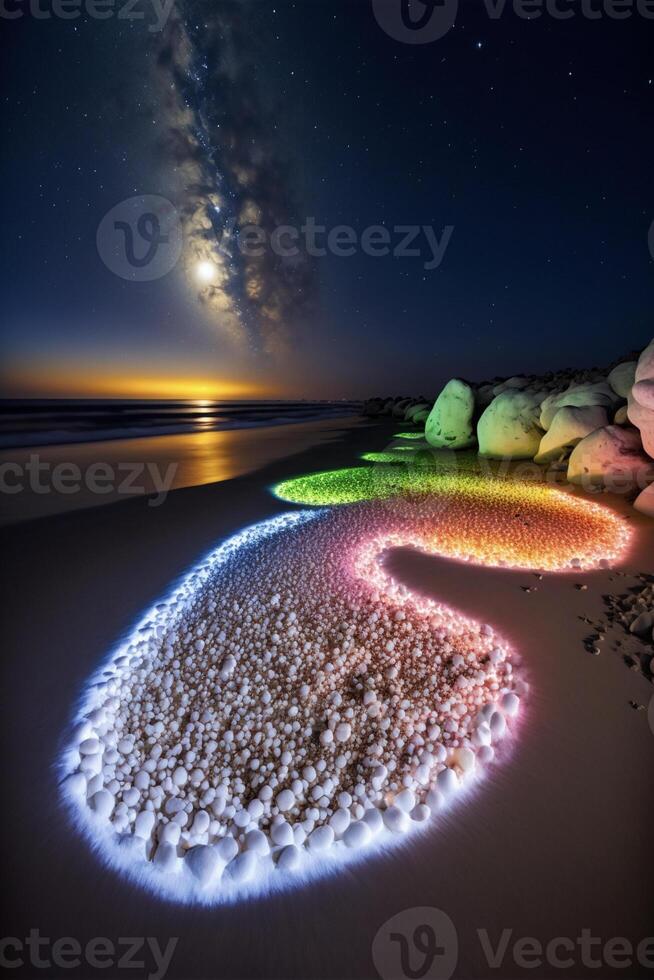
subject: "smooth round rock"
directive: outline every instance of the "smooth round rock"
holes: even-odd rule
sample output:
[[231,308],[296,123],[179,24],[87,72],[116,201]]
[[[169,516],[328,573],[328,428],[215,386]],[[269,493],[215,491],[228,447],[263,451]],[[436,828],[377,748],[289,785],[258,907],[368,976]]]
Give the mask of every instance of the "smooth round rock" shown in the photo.
[[185,859],[186,864],[193,875],[198,881],[203,886],[209,883],[219,872],[221,865],[220,857],[213,847],[204,845],[198,845],[186,852]]
[[365,846],[369,843],[371,836],[371,832],[369,826],[362,821],[355,821],[349,825],[343,836],[343,841],[348,848],[355,849],[359,849]]
[[415,822],[422,823],[429,819],[431,815],[431,811],[428,805],[424,804],[417,804],[412,810],[410,814],[411,819]]
[[395,799],[395,805],[407,813],[410,813],[416,804],[415,794],[409,789],[405,789],[398,793]]
[[143,810],[137,814],[134,825],[134,832],[135,836],[147,840],[151,835],[155,822],[155,815],[153,811],[147,810]]
[[75,772],[70,774],[64,779],[62,784],[65,790],[76,796],[81,796],[85,793],[87,786],[85,775],[81,772]]
[[101,789],[92,796],[90,800],[90,804],[92,808],[100,817],[107,818],[111,815],[115,804],[114,796],[107,789]]
[[505,715],[510,717],[514,717],[518,714],[520,703],[518,696],[512,692],[508,692],[503,695],[500,704],[501,708]]
[[377,807],[372,807],[366,811],[363,817],[363,821],[369,828],[372,835],[374,836],[382,830],[384,823],[383,817],[381,812]]
[[270,832],[271,839],[275,845],[283,847],[293,844],[294,838],[293,829],[289,823],[284,821],[272,826]]
[[406,811],[396,805],[392,805],[383,812],[383,818],[385,826],[394,833],[403,833],[407,831],[410,825],[410,819]]
[[226,871],[229,876],[234,882],[241,883],[250,880],[254,875],[258,865],[259,859],[256,853],[252,851],[244,851],[236,856],[227,866]]
[[311,852],[321,852],[326,850],[334,843],[334,830],[329,826],[325,825],[317,828],[310,833],[307,840],[307,846]]
[[301,852],[299,848],[292,843],[283,847],[279,853],[277,860],[277,865],[279,869],[286,871],[293,871],[299,866],[301,859]]
[[502,738],[506,731],[506,722],[503,714],[496,710],[491,717],[490,722],[490,727],[493,739],[494,740],[498,740]]
[[444,802],[443,797],[436,787],[431,787],[426,796],[426,803],[432,812],[437,812],[443,808]]
[[264,857],[268,854],[270,850],[267,837],[260,829],[253,829],[246,834],[245,839],[245,847],[247,851],[252,851],[257,854]]
[[440,792],[447,796],[459,787],[459,780],[454,770],[450,768],[445,768],[437,775],[437,786]]
[[283,789],[277,796],[275,802],[280,812],[285,812],[291,809],[295,803],[295,795],[290,789]]
[[349,825],[351,819],[348,810],[339,807],[330,818],[329,824],[332,828],[336,836],[342,836]]
[[91,737],[82,741],[79,746],[79,751],[80,755],[94,755],[101,751],[101,742],[96,738]]
[[226,836],[219,840],[214,846],[215,849],[221,860],[226,863],[230,862],[235,857],[238,852],[238,845],[236,840],[230,836]]

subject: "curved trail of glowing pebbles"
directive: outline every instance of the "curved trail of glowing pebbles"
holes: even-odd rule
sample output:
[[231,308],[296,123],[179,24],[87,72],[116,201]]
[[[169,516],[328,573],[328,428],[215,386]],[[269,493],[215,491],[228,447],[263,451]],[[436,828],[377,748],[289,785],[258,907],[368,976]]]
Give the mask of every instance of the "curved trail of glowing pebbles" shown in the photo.
[[[388,548],[406,546],[490,565],[562,568],[561,550],[587,565],[619,554],[629,535],[610,511],[547,488],[431,473],[416,483],[416,472],[404,474],[404,496],[398,496],[398,474],[395,469],[355,469],[290,480],[277,488],[278,495],[305,502],[345,502],[357,494],[375,497],[352,506],[280,515],[235,535],[195,567],[171,595],[152,610],[89,683],[73,738],[62,761],[68,798],[74,801],[77,822],[110,864],[160,895],[182,902],[222,903],[320,874],[419,827],[456,787],[482,773],[505,733],[511,729],[519,697],[526,692],[510,648],[492,629],[397,584],[383,567]],[[275,839],[279,823],[290,826],[285,845]],[[293,869],[280,870],[290,847]],[[184,810],[178,828],[172,804]],[[293,799],[281,805],[282,789]]]
[[314,474],[285,481],[276,486],[274,491],[281,500],[311,506],[341,505],[368,500],[386,500],[390,510],[406,510],[406,500],[421,500],[423,530],[408,531],[416,546],[447,557],[475,561],[486,565],[557,571],[594,567],[623,558],[628,548],[632,534],[625,521],[605,507],[554,488],[538,484],[485,478],[473,473],[449,473],[421,467],[411,468],[390,466],[350,468]]

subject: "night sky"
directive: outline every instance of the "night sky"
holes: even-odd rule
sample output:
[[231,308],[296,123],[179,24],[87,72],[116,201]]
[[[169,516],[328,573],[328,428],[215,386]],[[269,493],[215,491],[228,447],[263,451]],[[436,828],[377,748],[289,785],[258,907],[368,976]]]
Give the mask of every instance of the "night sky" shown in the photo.
[[[24,16],[4,23],[2,160],[4,263],[1,393],[9,396],[142,395],[332,397],[434,392],[452,374],[474,379],[605,363],[647,342],[654,332],[654,261],[647,245],[654,214],[654,18],[583,18],[579,2],[570,20],[520,19],[508,4],[500,19],[490,19],[482,3],[461,1],[455,27],[433,43],[405,44],[386,34],[374,16],[371,0],[176,2],[162,31],[153,31],[152,0],[138,0],[145,19],[37,19],[20,0],[6,2]],[[394,226],[431,226],[439,240],[448,225],[453,229],[439,266],[425,269],[432,255],[421,233],[418,256],[332,255],[243,255],[233,230],[252,223],[269,233],[280,225],[303,226],[310,217],[323,226],[386,227],[392,247],[400,242]],[[104,215],[126,198],[156,194],[173,202],[183,238],[180,258],[169,273],[153,280],[115,275],[101,258],[95,238]]]

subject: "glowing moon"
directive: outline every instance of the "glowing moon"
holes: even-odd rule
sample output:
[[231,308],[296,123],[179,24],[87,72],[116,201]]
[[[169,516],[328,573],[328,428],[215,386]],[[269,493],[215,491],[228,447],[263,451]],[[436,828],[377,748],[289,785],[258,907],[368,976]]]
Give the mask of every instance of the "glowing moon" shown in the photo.
[[207,260],[198,262],[195,268],[195,276],[200,282],[207,283],[214,281],[217,272],[216,267],[211,261],[205,261]]

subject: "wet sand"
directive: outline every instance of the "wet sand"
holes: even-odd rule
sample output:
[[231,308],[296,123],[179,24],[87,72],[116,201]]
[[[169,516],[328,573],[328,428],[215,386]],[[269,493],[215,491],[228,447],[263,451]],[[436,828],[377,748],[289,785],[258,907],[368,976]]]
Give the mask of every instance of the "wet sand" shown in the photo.
[[[0,466],[10,462],[13,470],[6,477],[6,484],[12,489],[20,479],[24,487],[21,493],[0,493],[0,524],[32,519],[63,512],[115,503],[119,501],[151,495],[150,509],[161,506],[169,490],[222,482],[251,473],[274,462],[340,438],[348,429],[369,424],[358,416],[312,422],[186,433],[23,448],[0,451]],[[72,464],[79,469],[79,476],[62,483],[70,488],[63,493],[47,492],[43,488],[51,487],[54,468]],[[107,465],[112,475],[109,481],[91,475],[91,468],[99,464]],[[25,467],[35,456],[43,468],[33,478]],[[21,468],[22,477],[13,468],[15,463]]]
[[[347,436],[226,482],[174,491],[160,508],[148,508],[145,498],[59,515],[3,529],[5,616],[2,683],[5,778],[3,805],[4,936],[26,937],[32,927],[49,937],[154,936],[164,946],[170,937],[179,937],[168,978],[375,978],[370,946],[378,929],[391,916],[409,907],[436,906],[452,918],[459,936],[458,978],[645,976],[652,972],[637,964],[625,970],[539,967],[525,970],[509,960],[493,970],[483,957],[477,931],[486,928],[495,946],[503,929],[513,929],[512,940],[531,935],[545,944],[554,937],[577,938],[584,927],[600,938],[626,937],[636,944],[650,933],[654,737],[645,712],[631,709],[630,699],[647,704],[653,686],[608,648],[594,658],[582,646],[589,629],[577,616],[599,617],[603,592],[625,589],[612,571],[548,576],[538,583],[529,573],[467,567],[403,550],[389,557],[396,574],[411,585],[494,624],[521,652],[533,687],[514,751],[471,799],[431,824],[424,836],[314,885],[233,907],[185,908],[161,902],[102,868],[61,810],[53,764],[73,704],[89,674],[124,631],[199,556],[238,527],[291,508],[269,495],[269,485],[302,472],[355,464],[358,452],[385,448],[391,426],[355,428]],[[654,525],[631,515],[639,534],[624,569],[651,571]],[[95,971],[88,967],[66,970],[21,968],[16,976],[140,976],[139,970]],[[520,586],[535,584],[539,591],[525,594]],[[587,583],[587,592],[574,589],[576,581]]]

